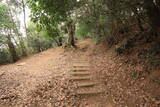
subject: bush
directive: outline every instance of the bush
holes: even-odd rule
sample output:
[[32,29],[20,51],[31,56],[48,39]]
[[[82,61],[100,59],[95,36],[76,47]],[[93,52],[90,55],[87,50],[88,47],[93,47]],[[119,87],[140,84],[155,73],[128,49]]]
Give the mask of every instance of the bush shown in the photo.
[[134,39],[130,39],[128,40],[124,43],[119,46],[117,44],[115,50],[117,54],[118,55],[127,54],[127,55],[131,53],[131,50],[134,46]]
[[11,62],[11,58],[9,52],[5,49],[0,49],[0,65],[3,64],[5,64]]
[[33,53],[41,52],[50,48],[53,47],[53,40],[52,39],[39,36],[33,36],[29,38],[28,43],[29,47],[32,48]]

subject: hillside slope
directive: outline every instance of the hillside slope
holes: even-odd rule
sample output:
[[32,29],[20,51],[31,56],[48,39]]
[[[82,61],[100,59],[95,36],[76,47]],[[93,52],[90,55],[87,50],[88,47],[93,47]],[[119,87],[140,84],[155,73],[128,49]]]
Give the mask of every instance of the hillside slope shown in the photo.
[[[144,77],[139,75],[134,71],[141,72],[143,65],[136,66],[131,64],[127,63],[127,59],[120,57],[115,54],[114,47],[110,49],[105,48],[105,46],[101,45],[97,45],[94,41],[90,39],[82,40],[77,42],[78,49],[64,49],[60,47],[43,52],[22,60],[14,64],[5,65],[0,67],[1,74],[0,75],[0,107],[21,107],[25,106],[30,107],[71,107],[75,106],[82,107],[106,107],[106,105],[109,107],[157,107],[160,103],[160,86],[158,82],[154,82],[152,78],[159,77],[160,74],[158,70],[149,75]],[[101,84],[103,90],[106,92],[98,96],[85,96],[80,97],[73,94],[76,87],[73,83],[68,80],[69,76],[69,72],[72,66],[74,60],[80,60],[84,59],[90,61],[90,70],[92,73],[94,81],[95,80]]]

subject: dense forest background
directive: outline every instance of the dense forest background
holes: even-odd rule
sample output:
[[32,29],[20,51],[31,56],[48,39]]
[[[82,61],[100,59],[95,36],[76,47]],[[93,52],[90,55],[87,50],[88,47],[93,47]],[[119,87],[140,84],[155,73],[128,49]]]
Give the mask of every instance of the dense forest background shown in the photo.
[[[146,60],[144,61],[149,61],[151,65],[158,66],[160,63],[159,57],[160,49],[160,0],[9,0],[0,0],[0,64],[4,64],[16,61],[24,57],[46,50],[46,49],[58,46],[69,47],[77,48],[75,40],[79,39],[90,38],[96,39],[97,43],[103,43],[109,48],[116,46],[115,50],[117,53],[117,55],[129,55],[135,51],[139,52],[138,57]],[[24,31],[20,30],[20,21],[17,14],[24,14]],[[30,13],[31,20],[30,22],[26,22],[26,6],[31,10],[31,15]]]

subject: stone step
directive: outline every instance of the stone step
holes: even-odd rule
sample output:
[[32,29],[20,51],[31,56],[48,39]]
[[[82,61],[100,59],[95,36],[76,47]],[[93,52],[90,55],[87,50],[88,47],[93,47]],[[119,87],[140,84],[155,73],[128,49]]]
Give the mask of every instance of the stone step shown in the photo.
[[87,80],[91,80],[91,77],[90,76],[82,77],[73,77],[73,76],[69,78],[69,80],[74,81],[80,81]]
[[76,95],[95,95],[105,93],[105,91],[99,90],[89,90],[85,91],[78,91],[77,90]]
[[82,60],[71,60],[74,62],[88,62],[88,60],[84,59],[80,59]]
[[83,71],[81,72],[88,71],[89,71],[89,68],[73,68],[72,71],[74,72],[78,72]]
[[89,60],[85,60],[81,59],[83,60],[72,60],[72,62],[89,62]]
[[86,66],[75,66],[71,69],[79,69],[77,70],[81,69],[84,70],[85,69],[89,70],[90,68]]
[[96,85],[96,83],[92,82],[85,82],[81,83],[77,83],[77,87],[80,87],[78,88],[83,87],[92,87]]
[[73,62],[73,64],[91,64],[88,62]]
[[90,72],[70,72],[70,75],[90,75]]
[[75,62],[74,61],[73,66],[88,66],[86,67],[90,66],[90,63],[86,63],[82,62],[83,63],[79,62]]
[[89,64],[73,64],[73,67],[89,67]]

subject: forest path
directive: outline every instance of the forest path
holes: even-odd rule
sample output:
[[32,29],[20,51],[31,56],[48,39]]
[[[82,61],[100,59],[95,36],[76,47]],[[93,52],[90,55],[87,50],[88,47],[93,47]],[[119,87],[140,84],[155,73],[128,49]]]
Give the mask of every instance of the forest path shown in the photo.
[[[102,86],[95,78],[92,71],[89,69],[91,68],[90,64],[92,59],[90,56],[93,52],[93,46],[95,45],[92,40],[88,39],[89,40],[81,40],[77,42],[78,49],[74,50],[68,50],[61,47],[54,48],[32,56],[21,60],[13,64],[5,65],[0,67],[0,73],[1,71],[0,78],[0,107],[24,107],[22,106],[31,107],[64,107],[62,106],[72,107],[76,106],[77,107],[106,107],[106,102],[107,100],[102,97]],[[71,79],[77,79],[76,81],[72,82],[68,79],[71,75],[75,77]],[[79,72],[71,72],[72,66]],[[90,80],[86,81],[87,77]]]
[[103,84],[102,86],[100,82],[95,81],[92,71],[89,69],[90,67],[89,61],[85,60],[82,59],[84,58],[80,58],[80,60],[73,60],[73,67],[71,71],[70,70],[70,75],[71,75],[69,79],[75,84],[76,84],[75,95],[81,98],[81,103],[79,104],[83,107],[112,107],[108,102],[103,99],[104,98],[100,96],[105,93],[106,93],[106,90],[103,89]]
[[[70,67],[70,63],[68,63],[67,56],[66,56],[63,48],[59,47],[51,49],[50,49],[41,53],[36,54],[27,58],[21,60],[13,64],[11,64],[0,66],[0,72],[3,72],[0,76],[0,107],[50,107],[50,105],[56,106],[62,105],[66,105],[68,99],[65,97],[70,95],[66,94],[69,89],[68,83],[65,79],[67,78],[67,71]],[[60,103],[58,102],[63,99],[63,100],[65,100]],[[62,92],[62,89],[65,89],[65,92]]]
[[95,73],[96,72],[92,71],[92,67],[96,65],[92,63],[92,56],[94,52],[95,48],[95,42],[88,40],[84,41],[83,39],[83,41],[79,41],[77,44],[78,48],[72,55],[70,58],[71,59],[71,67],[69,71],[69,79],[71,83],[75,86],[74,89],[73,93],[78,99],[79,104],[78,107],[113,107],[110,102],[110,100],[105,97],[104,97],[108,92],[105,88],[103,83],[98,79],[96,78]]
[[[80,40],[76,43],[78,49],[66,49],[59,47],[47,50],[41,53],[36,54],[32,56],[21,60],[13,64],[11,64],[0,66],[0,107],[138,107],[158,107],[159,103],[159,88],[159,84],[152,83],[152,79],[137,79],[132,75],[132,71],[138,71],[140,68],[133,65],[128,64],[115,55],[114,48],[109,50],[102,44],[96,45],[95,41],[90,39]],[[160,75],[156,75],[158,79]],[[159,74],[159,71],[155,72]]]

